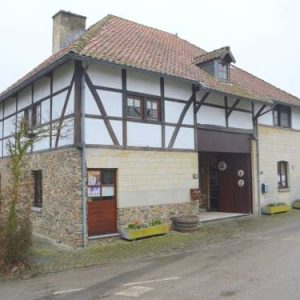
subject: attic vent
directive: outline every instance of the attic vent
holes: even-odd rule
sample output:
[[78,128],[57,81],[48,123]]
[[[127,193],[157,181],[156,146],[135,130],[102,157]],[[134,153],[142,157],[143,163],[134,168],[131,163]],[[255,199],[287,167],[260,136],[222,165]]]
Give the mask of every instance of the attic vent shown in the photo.
[[74,41],[81,36],[84,32],[86,28],[86,17],[69,12],[61,10],[53,16],[53,37],[52,52],[54,53],[70,45]]

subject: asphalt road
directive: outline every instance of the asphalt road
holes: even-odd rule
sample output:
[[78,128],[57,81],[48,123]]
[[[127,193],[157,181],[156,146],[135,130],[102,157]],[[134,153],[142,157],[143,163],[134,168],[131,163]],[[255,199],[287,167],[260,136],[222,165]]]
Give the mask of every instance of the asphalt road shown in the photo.
[[300,299],[300,227],[292,225],[282,228],[275,228],[271,231],[260,233],[253,233],[222,240],[209,245],[187,250],[186,252],[144,261],[112,264],[89,268],[79,269],[61,273],[51,274],[29,279],[0,283],[0,299],[68,299],[72,300],[81,299],[178,299],[256,299],[254,300],[269,299],[275,300]]

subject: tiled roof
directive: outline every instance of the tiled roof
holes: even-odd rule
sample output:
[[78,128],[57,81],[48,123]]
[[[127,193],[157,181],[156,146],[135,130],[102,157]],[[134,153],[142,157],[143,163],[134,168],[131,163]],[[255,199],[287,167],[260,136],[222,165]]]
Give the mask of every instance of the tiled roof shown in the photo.
[[235,62],[235,60],[230,50],[230,47],[226,46],[228,47],[223,47],[219,49],[214,50],[210,52],[207,52],[198,56],[194,58],[194,64],[198,65],[203,63],[211,61],[217,59],[223,59],[226,55],[230,55],[231,59],[231,61]]
[[289,104],[300,106],[300,100],[296,97],[287,93],[240,69],[235,67],[231,68],[231,83],[226,83],[219,81],[194,64],[194,59],[208,52],[172,34],[111,15],[109,15],[89,28],[80,38],[68,47],[53,55],[32,71],[26,75],[0,95],[0,99],[22,83],[31,78],[47,67],[69,54],[74,54],[99,60],[159,73],[202,83],[206,88],[224,93],[266,102],[271,102],[275,100]]

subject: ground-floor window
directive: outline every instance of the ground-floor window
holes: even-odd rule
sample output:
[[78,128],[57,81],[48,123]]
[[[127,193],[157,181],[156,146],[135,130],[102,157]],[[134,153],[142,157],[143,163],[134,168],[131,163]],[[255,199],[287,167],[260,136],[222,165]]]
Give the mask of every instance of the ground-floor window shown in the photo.
[[42,171],[40,170],[36,170],[32,172],[33,176],[34,192],[34,201],[33,206],[41,208],[42,206],[43,191],[42,184]]
[[288,162],[284,161],[280,161],[277,163],[278,181],[278,188],[280,189],[284,188],[288,188]]

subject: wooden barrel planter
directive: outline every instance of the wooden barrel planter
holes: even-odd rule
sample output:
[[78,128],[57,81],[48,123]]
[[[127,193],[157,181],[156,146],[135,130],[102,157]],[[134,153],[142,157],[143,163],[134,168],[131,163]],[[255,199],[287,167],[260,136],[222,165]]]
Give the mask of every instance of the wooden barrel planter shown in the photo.
[[198,228],[199,224],[199,217],[195,215],[191,215],[187,216],[183,216],[173,217],[172,220],[174,230],[181,232],[190,232],[194,231]]

